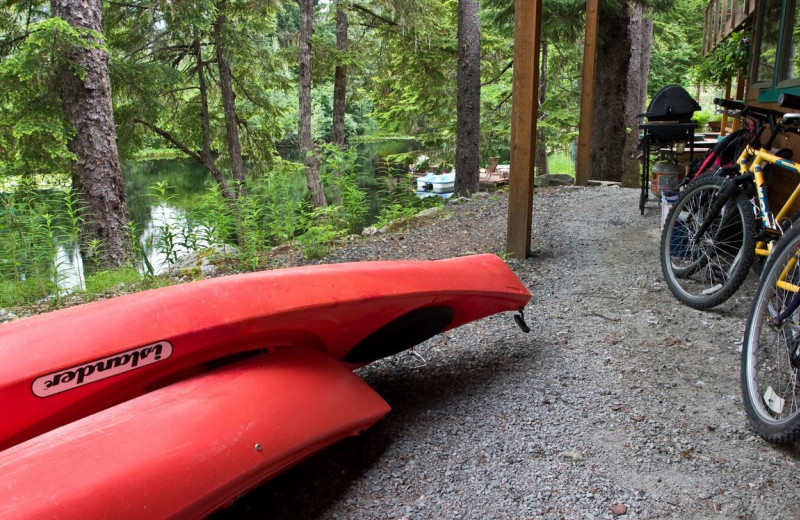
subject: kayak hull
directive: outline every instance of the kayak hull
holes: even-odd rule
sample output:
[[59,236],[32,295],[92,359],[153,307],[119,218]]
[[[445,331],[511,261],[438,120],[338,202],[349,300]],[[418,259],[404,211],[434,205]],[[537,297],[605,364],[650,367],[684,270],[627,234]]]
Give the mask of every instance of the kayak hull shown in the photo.
[[413,346],[441,332],[499,312],[520,310],[531,296],[505,263],[494,255],[475,255],[438,261],[392,261],[313,266],[226,277],[164,288],[89,304],[0,325],[0,491],[0,518],[200,518],[252,487],[336,441],[363,431],[389,411],[388,405],[351,370]]
[[390,411],[384,400],[347,368],[318,350],[297,347],[262,355],[170,385],[56,429],[0,453],[0,518],[63,519],[112,518],[119,519],[203,517],[230,503],[243,492],[344,437],[356,435]]

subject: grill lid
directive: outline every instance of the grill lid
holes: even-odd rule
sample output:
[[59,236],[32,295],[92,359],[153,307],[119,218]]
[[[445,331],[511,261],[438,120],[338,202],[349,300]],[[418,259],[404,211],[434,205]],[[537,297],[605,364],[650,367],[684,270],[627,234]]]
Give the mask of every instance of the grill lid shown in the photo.
[[672,84],[664,87],[656,93],[646,111],[642,116],[646,117],[650,122],[657,121],[675,121],[680,123],[689,122],[694,112],[701,109],[700,105],[695,101],[683,87]]

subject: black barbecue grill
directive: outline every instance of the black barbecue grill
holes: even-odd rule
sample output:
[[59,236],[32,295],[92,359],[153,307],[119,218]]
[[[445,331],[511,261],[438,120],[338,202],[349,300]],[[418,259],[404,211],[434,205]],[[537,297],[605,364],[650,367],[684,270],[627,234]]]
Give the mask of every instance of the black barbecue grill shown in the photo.
[[647,119],[647,123],[643,123],[639,126],[642,136],[638,147],[643,151],[641,192],[639,208],[644,215],[644,207],[649,197],[650,185],[650,156],[651,150],[659,150],[666,147],[672,148],[676,144],[688,142],[690,147],[690,161],[694,151],[694,133],[698,123],[691,121],[694,112],[701,109],[699,105],[688,93],[685,89],[678,85],[668,85],[660,90],[653,98],[646,112],[639,116]]

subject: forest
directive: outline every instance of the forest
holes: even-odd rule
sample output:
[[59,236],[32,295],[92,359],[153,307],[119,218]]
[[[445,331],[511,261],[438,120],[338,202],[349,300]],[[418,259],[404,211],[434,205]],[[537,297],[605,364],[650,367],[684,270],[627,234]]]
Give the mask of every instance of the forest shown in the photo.
[[[513,70],[514,0],[248,0],[150,1],[2,0],[0,12],[0,306],[59,298],[68,291],[98,291],[122,281],[153,284],[154,275],[172,267],[183,253],[216,247],[236,269],[268,269],[265,250],[295,240],[309,258],[322,255],[331,244],[370,225],[379,227],[442,201],[438,197],[418,199],[410,188],[410,167],[456,168],[456,193],[466,196],[477,191],[477,172],[491,157],[508,163]],[[629,89],[641,92],[639,105],[664,85],[680,84],[693,93],[725,84],[737,71],[729,53],[702,57],[703,0],[605,0],[601,2],[598,99],[595,117],[611,130],[598,132],[619,155],[606,154],[601,176],[620,181],[625,167],[624,142],[634,125],[623,118]],[[572,154],[577,134],[581,81],[585,4],[577,0],[544,0],[540,65],[537,173],[573,173]],[[189,200],[178,180],[135,178],[145,187],[133,193],[130,174],[157,160],[189,162],[209,183]],[[378,210],[370,211],[358,145],[402,138],[414,145],[381,158],[378,170],[368,172],[372,185],[380,177]],[[182,205],[180,217],[161,221],[148,231],[132,214],[145,199],[145,212]],[[617,84],[636,58],[643,73],[635,88]],[[74,265],[80,272],[72,288],[65,281]],[[165,266],[153,266],[152,251],[158,250]]]

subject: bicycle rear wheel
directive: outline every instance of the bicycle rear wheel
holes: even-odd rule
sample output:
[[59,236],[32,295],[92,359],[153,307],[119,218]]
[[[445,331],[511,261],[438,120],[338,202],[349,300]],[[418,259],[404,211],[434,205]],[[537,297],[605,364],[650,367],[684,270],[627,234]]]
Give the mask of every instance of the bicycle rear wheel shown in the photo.
[[738,192],[724,205],[702,236],[696,235],[707,216],[715,197],[725,180],[715,176],[703,175],[690,183],[675,203],[667,216],[661,238],[660,253],[663,276],[670,290],[677,299],[688,306],[702,310],[721,304],[733,295],[743,282],[755,258],[755,217],[751,202]]
[[800,253],[800,227],[793,227],[779,240],[764,269],[752,304],[746,327],[741,360],[741,388],[746,414],[753,429],[768,441],[778,443],[789,442],[800,438],[800,389],[797,384],[798,369],[800,365],[800,310],[795,310],[779,324],[775,324],[775,318],[784,311],[796,293],[788,286],[777,283],[800,285],[800,264],[797,260]]

